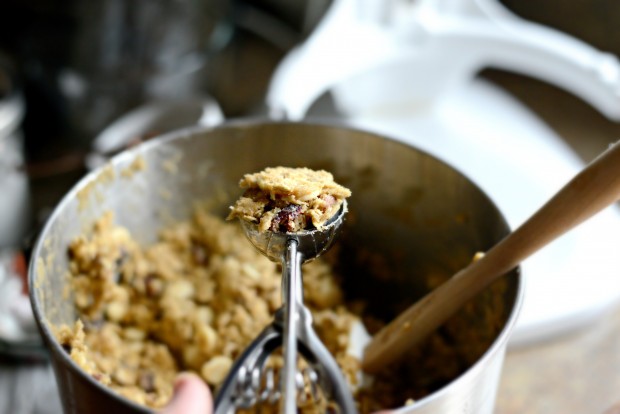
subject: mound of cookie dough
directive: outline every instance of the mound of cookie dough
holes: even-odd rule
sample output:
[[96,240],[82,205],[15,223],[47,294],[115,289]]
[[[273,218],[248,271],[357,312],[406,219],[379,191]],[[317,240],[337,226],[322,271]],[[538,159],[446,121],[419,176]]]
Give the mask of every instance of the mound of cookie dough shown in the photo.
[[[126,228],[115,225],[111,214],[106,214],[96,222],[90,234],[76,238],[68,248],[72,294],[79,318],[74,325],[56,327],[56,337],[70,357],[88,374],[117,393],[135,402],[157,409],[168,403],[172,395],[174,378],[180,371],[195,371],[216,392],[238,356],[272,319],[275,312],[281,305],[281,274],[277,265],[263,256],[246,241],[241,229],[201,210],[197,210],[192,219],[161,230],[159,241],[149,246],[140,246]],[[356,383],[360,364],[356,358],[347,353],[349,328],[358,317],[344,306],[344,297],[330,265],[320,259],[304,265],[304,299],[311,311],[318,335],[334,356],[352,386]],[[299,410],[303,414],[326,413],[326,407],[309,402]],[[279,407],[270,405],[257,412],[276,413]],[[274,356],[273,364],[278,367],[280,356]]]
[[332,174],[323,170],[316,171],[306,168],[275,167],[266,169],[260,172],[252,174],[247,174],[241,179],[239,185],[246,190],[241,198],[232,206],[228,219],[238,218],[254,223],[258,223],[258,231],[291,232],[296,232],[308,229],[322,229],[328,220],[336,214],[342,205],[345,199],[351,195],[351,191],[335,182]]

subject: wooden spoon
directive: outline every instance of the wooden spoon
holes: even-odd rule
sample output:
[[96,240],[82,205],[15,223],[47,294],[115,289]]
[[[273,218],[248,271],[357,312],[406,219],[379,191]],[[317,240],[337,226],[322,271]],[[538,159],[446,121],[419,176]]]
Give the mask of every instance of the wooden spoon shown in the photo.
[[365,349],[362,367],[365,372],[372,374],[376,373],[384,367],[397,361],[414,345],[426,337],[460,309],[469,300],[498,278],[515,267],[522,261],[549,243],[620,198],[620,143],[615,143],[578,174],[528,220],[492,248],[480,259],[472,263],[460,271],[449,280],[414,304],[376,334]]

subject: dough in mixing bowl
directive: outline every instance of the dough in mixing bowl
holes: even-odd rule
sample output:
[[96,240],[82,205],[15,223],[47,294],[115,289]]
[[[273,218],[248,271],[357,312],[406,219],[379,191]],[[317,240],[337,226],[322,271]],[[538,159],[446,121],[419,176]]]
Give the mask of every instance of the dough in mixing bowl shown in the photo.
[[[170,400],[175,375],[184,370],[196,371],[215,391],[222,382],[235,359],[272,319],[274,313],[281,305],[281,275],[278,266],[257,252],[243,235],[239,226],[228,223],[199,209],[190,220],[163,230],[159,241],[147,247],[139,246],[127,229],[114,224],[112,216],[107,214],[95,223],[92,234],[75,239],[69,247],[70,267],[74,301],[80,317],[74,325],[57,328],[56,337],[75,362],[93,378],[133,401],[154,408],[161,408]],[[304,286],[305,300],[312,313],[316,331],[340,365],[351,384],[356,382],[360,366],[359,361],[347,353],[349,328],[357,318],[344,304],[344,297],[330,265],[320,259],[304,266]],[[325,413],[325,407],[309,403],[300,413]],[[263,413],[277,412],[277,406],[263,409]],[[276,367],[282,362],[275,358],[270,363]]]

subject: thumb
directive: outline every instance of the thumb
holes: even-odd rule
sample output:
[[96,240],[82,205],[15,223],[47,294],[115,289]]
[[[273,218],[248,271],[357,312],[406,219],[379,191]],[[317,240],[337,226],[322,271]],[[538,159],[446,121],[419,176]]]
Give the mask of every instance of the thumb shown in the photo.
[[197,375],[190,373],[181,373],[175,381],[174,390],[174,394],[168,406],[161,411],[160,414],[213,414],[213,406],[212,397],[210,391],[206,385]]

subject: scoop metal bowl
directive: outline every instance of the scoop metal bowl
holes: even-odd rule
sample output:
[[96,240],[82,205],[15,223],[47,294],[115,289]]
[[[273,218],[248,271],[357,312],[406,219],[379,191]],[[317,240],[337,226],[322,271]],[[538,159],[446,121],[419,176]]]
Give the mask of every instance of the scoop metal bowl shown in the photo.
[[303,262],[309,261],[315,259],[328,250],[340,230],[346,214],[348,210],[346,200],[344,200],[342,205],[336,214],[330,218],[323,228],[319,230],[315,228],[298,232],[287,232],[259,231],[257,224],[244,220],[240,220],[240,222],[245,234],[252,244],[263,254],[273,261],[281,262],[285,255],[287,243],[291,240],[295,240],[297,244],[297,252],[302,256]]

